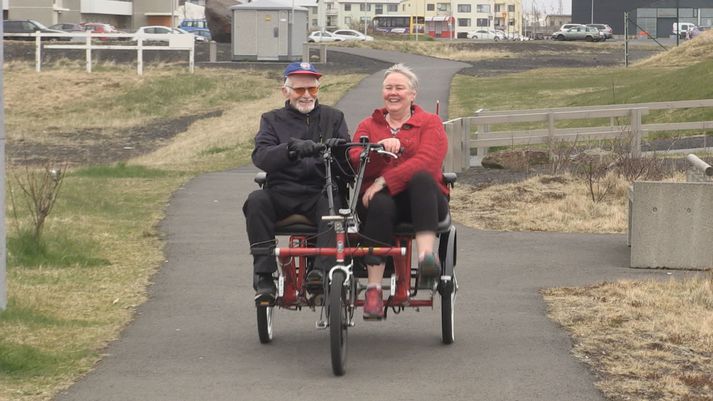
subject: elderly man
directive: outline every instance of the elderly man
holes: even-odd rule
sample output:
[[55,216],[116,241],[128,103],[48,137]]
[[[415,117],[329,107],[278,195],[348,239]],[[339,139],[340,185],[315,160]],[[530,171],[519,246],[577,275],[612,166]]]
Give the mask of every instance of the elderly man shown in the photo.
[[[295,62],[288,65],[284,71],[284,83],[281,90],[286,100],[284,107],[262,114],[259,130],[255,139],[255,146],[252,156],[253,164],[267,173],[267,182],[264,189],[252,192],[242,208],[246,217],[247,233],[252,248],[264,248],[274,246],[276,222],[292,214],[302,214],[318,226],[317,247],[334,247],[335,239],[328,224],[322,221],[321,216],[328,214],[328,203],[325,188],[325,165],[318,155],[322,145],[350,140],[343,112],[317,102],[321,75],[311,63]],[[256,304],[272,304],[276,296],[276,286],[272,275],[277,269],[275,256],[253,255],[255,299]],[[334,261],[333,257],[316,257],[314,269],[308,273],[306,284],[308,291],[315,293],[322,289],[325,271]],[[335,202],[339,202],[340,196],[335,196]]]

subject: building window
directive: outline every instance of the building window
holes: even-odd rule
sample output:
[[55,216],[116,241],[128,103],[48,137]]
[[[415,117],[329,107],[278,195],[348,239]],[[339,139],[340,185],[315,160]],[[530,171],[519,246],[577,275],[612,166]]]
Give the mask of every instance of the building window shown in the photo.
[[501,4],[495,4],[494,9],[495,12],[497,13],[501,11]]
[[396,4],[388,4],[387,7],[387,12],[397,12],[398,10],[398,5]]
[[[458,4],[457,7],[457,11],[460,13],[470,13],[471,11],[471,5],[469,4]],[[469,24],[468,26],[470,26]]]
[[351,11],[351,4],[349,3],[345,3],[344,6],[344,11]]
[[515,26],[515,19],[510,19],[509,22],[509,26]]
[[426,7],[427,11],[435,11],[435,4],[431,3],[429,4],[427,4]]
[[441,12],[448,12],[451,10],[450,5],[450,3],[437,3],[437,10]]
[[460,18],[456,21],[458,21],[458,26],[461,27],[470,27],[471,25],[471,19],[469,18]]
[[515,12],[515,5],[508,5],[508,12]]
[[383,4],[379,3],[377,4],[375,4],[375,14],[383,14]]
[[344,21],[345,25],[350,26],[352,22],[352,18],[350,16],[346,16],[344,19]]
[[478,4],[476,7],[476,12],[481,13],[490,13],[491,8],[490,5],[491,4]]
[[360,6],[360,11],[363,12],[367,11],[371,11],[371,3],[366,3],[368,4],[361,3]]
[[487,18],[478,18],[476,21],[476,25],[479,27],[489,27],[489,19]]

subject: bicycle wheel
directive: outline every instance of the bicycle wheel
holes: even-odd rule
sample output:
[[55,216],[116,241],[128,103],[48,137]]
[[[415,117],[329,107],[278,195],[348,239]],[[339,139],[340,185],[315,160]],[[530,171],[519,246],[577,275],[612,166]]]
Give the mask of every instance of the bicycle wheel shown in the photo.
[[273,335],[272,322],[273,306],[256,306],[257,314],[257,325],[260,342],[264,344],[271,342]]
[[330,341],[331,357],[333,373],[338,376],[344,375],[345,371],[347,352],[347,329],[348,325],[347,302],[347,292],[344,286],[344,282],[346,278],[344,271],[334,271],[330,285],[329,300],[329,311]]
[[456,291],[455,290],[455,286],[452,280],[447,281],[442,281],[440,290],[441,300],[442,335],[442,342],[445,344],[450,344],[454,342],[454,308]]

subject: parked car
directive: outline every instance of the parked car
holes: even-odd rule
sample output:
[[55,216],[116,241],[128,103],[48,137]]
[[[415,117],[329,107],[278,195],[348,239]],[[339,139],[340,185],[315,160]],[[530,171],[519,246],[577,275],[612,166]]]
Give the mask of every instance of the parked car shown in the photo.
[[198,30],[209,30],[208,25],[206,19],[183,19],[178,26],[178,28],[182,29],[188,32],[192,32]]
[[685,38],[687,34],[687,32],[693,29],[696,25],[694,23],[684,22],[679,23],[673,23],[673,34],[679,35],[680,38]]
[[560,27],[559,31],[565,31],[570,29],[576,27],[582,26],[584,24],[568,23],[566,24],[564,24]]
[[332,32],[335,36],[343,39],[345,41],[373,41],[374,39],[372,36],[366,35],[362,33],[355,30],[347,29],[340,29]]
[[[53,33],[59,33],[64,34],[65,32],[58,30],[48,28],[39,22],[34,20],[27,19],[27,20],[3,20],[4,34],[8,35],[10,40],[36,40],[31,37],[13,37],[9,34],[19,33],[28,34],[38,32],[50,34]],[[71,37],[42,37],[42,41],[57,41],[55,40],[69,41]]]
[[488,30],[481,29],[481,30],[472,31],[468,32],[467,37],[468,39],[491,40],[497,41],[506,39],[505,34],[500,31],[496,31]]
[[164,26],[144,26],[139,28],[138,28],[131,39],[133,41],[138,41],[140,37],[144,41],[159,41],[168,42],[170,39],[164,35],[171,34],[183,34],[192,35],[195,41],[208,41],[204,36],[194,35],[180,28],[172,28]]
[[606,40],[602,33],[597,29],[593,27],[589,27],[582,25],[562,31],[558,31],[552,34],[552,39],[561,41],[570,40],[602,41]]
[[85,31],[84,27],[81,24],[77,23],[59,23],[49,27],[49,29],[57,30],[65,32],[81,32]]
[[[122,33],[112,25],[106,23],[92,22],[86,22],[81,24],[85,31],[89,31],[93,33]],[[102,37],[98,37],[99,40],[107,40],[118,39],[120,38]]]
[[591,27],[593,27],[599,30],[604,35],[605,39],[612,39],[613,37],[613,29],[607,24],[586,24],[586,26]]
[[211,41],[212,37],[211,33],[209,29],[196,29],[192,31],[189,31],[191,34],[205,38],[205,41]]
[[328,31],[315,31],[310,33],[308,37],[308,42],[338,42],[345,40],[339,37]]

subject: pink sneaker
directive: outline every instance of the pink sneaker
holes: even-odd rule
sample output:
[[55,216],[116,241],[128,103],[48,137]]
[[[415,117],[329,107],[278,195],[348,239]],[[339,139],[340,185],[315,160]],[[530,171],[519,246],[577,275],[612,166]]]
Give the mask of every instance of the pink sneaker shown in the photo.
[[383,319],[384,315],[383,293],[380,288],[373,287],[367,289],[365,295],[365,301],[363,309],[363,315],[364,319],[369,320],[379,320]]

